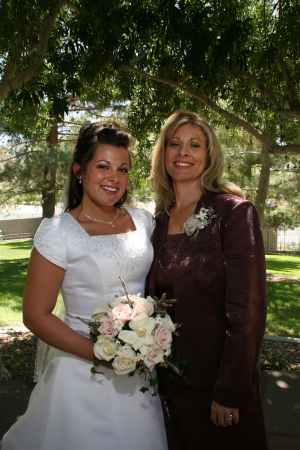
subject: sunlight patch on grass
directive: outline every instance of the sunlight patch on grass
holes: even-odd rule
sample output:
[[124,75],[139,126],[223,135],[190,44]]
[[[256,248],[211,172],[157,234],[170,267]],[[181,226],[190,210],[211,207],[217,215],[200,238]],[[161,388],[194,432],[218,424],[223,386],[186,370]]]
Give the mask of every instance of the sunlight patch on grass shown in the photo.
[[[2,242],[0,244],[0,271],[1,275],[0,280],[0,327],[9,326],[17,327],[19,326],[23,326],[22,309],[23,294],[26,278],[28,265],[31,249],[33,245],[33,240],[23,240],[25,241]],[[60,293],[54,312],[57,316],[59,313],[62,301],[62,297]]]
[[299,319],[300,315],[300,283],[296,282],[267,282],[268,294],[268,310],[266,334],[275,335],[300,337],[300,323]]
[[279,274],[283,276],[289,276],[295,278],[300,278],[300,256],[280,255],[266,255],[266,260],[267,274]]

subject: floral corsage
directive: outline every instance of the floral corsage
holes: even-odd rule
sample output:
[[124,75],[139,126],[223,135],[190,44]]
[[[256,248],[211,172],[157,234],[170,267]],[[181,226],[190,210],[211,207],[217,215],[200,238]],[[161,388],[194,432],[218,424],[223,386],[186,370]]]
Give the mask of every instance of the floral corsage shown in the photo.
[[185,229],[188,236],[192,236],[191,238],[191,242],[194,242],[196,240],[200,230],[201,229],[205,228],[216,216],[214,213],[213,209],[211,207],[207,209],[205,208],[201,208],[199,212],[199,213],[191,215],[184,224]]

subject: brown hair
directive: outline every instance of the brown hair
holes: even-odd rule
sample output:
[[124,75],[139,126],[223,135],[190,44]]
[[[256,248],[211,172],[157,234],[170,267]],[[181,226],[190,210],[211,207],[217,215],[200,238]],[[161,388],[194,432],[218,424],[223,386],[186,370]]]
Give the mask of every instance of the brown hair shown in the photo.
[[[83,194],[83,189],[82,185],[79,181],[78,176],[85,173],[88,164],[94,156],[95,151],[100,144],[109,144],[118,147],[123,147],[128,151],[129,157],[129,165],[131,165],[131,160],[130,149],[132,145],[131,135],[127,131],[124,125],[121,124],[114,121],[104,122],[89,123],[89,122],[84,123],[80,130],[76,145],[70,170],[67,194],[67,203],[65,211],[71,210],[78,206],[81,202]],[[116,202],[115,206],[120,206],[126,201],[128,193],[126,189],[122,197]],[[80,167],[75,175],[73,171],[73,167],[74,163],[78,163]]]
[[177,128],[182,125],[190,123],[194,126],[196,134],[200,133],[198,127],[202,129],[206,137],[208,154],[207,168],[202,174],[199,179],[200,188],[213,192],[230,193],[243,197],[242,191],[238,186],[233,183],[227,182],[222,182],[222,176],[224,171],[225,161],[224,155],[216,136],[209,124],[197,114],[187,110],[178,110],[167,119],[161,131],[156,144],[153,150],[151,175],[152,187],[157,197],[155,215],[157,216],[164,211],[168,212],[175,201],[175,196],[171,179],[166,170],[166,150],[167,144],[172,137]]

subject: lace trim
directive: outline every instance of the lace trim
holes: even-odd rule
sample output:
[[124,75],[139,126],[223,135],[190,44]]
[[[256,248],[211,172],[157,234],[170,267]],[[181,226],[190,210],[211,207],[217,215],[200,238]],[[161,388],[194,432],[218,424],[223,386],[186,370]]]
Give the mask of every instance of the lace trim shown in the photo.
[[[49,227],[49,219],[44,219],[39,228],[34,238],[34,246],[39,253],[52,263],[64,269],[66,269],[67,264],[65,250],[65,243],[63,238],[58,228]],[[50,247],[46,242],[50,240],[47,236],[49,232],[53,235],[52,242],[55,241],[55,247]],[[64,254],[60,253],[62,248],[64,249]]]

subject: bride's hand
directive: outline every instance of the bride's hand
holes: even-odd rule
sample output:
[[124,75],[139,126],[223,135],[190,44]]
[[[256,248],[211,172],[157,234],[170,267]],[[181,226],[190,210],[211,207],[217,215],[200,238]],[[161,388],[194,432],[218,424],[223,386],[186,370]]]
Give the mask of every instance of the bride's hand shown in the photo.
[[211,419],[212,421],[216,426],[220,426],[224,427],[231,426],[233,422],[236,424],[239,422],[239,409],[225,407],[220,405],[212,399],[211,410]]
[[103,359],[102,360],[98,359],[99,362],[101,366],[102,366],[107,369],[114,370],[112,365],[112,361],[107,361]]

